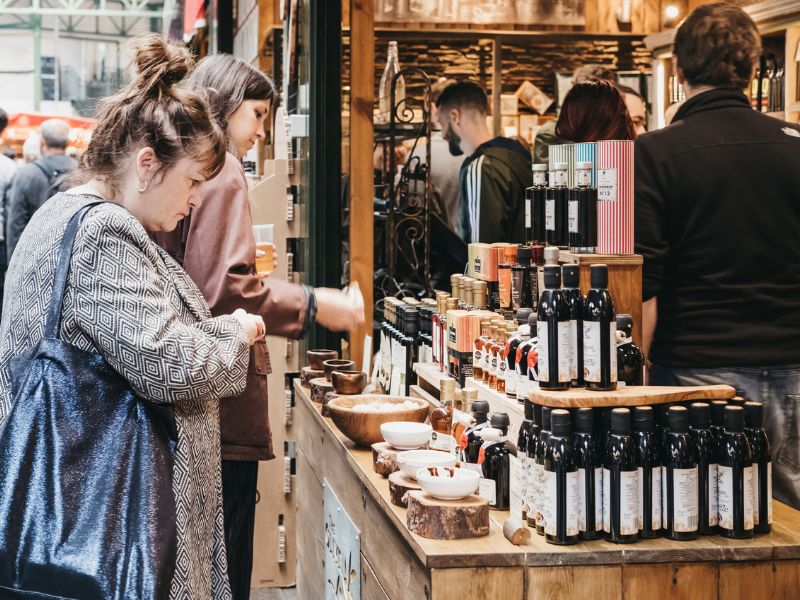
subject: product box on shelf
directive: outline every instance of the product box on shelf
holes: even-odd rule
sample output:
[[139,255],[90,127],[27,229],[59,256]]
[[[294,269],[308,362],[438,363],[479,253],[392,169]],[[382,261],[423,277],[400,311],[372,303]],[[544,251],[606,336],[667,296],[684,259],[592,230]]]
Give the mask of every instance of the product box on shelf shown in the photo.
[[598,245],[597,252],[601,254],[633,254],[634,247],[634,142],[630,141],[615,140],[597,142],[598,233]]
[[493,314],[485,311],[447,310],[448,335],[447,346],[450,359],[448,373],[458,381],[460,386],[464,386],[467,377],[471,377],[473,372],[473,341],[480,336],[480,326],[481,318]]
[[590,183],[591,187],[596,187],[597,159],[597,145],[595,142],[575,143],[575,159],[576,163],[581,162],[592,162],[591,178]]
[[549,165],[551,169],[555,163],[565,163],[568,165],[567,174],[567,187],[572,188],[575,184],[576,144],[562,144],[549,146]]

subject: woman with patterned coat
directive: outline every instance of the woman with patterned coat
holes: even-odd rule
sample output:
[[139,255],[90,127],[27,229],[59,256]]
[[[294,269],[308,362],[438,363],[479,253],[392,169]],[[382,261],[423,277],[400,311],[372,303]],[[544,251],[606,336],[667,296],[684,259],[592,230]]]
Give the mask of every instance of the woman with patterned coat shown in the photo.
[[191,65],[188,55],[153,36],[142,43],[135,57],[139,75],[118,94],[104,101],[93,137],[81,163],[85,184],[51,198],[36,212],[23,234],[8,269],[0,343],[0,425],[10,410],[8,361],[40,340],[52,291],[59,245],[68,221],[84,205],[101,200],[107,201],[91,209],[77,232],[62,309],[61,339],[83,350],[101,354],[143,399],[173,404],[177,429],[173,481],[176,515],[177,557],[169,598],[176,600],[230,599],[221,500],[218,398],[240,393],[245,384],[250,346],[264,333],[262,318],[241,311],[213,318],[200,292],[180,266],[149,239],[146,230],[169,231],[197,202],[199,186],[222,169],[225,158],[221,132],[210,117],[206,103],[199,95],[176,87]]

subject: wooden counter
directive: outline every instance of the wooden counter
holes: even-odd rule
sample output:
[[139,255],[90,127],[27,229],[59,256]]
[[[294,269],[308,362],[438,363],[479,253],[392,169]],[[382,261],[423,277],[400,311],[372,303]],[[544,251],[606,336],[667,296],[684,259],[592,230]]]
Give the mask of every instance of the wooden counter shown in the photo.
[[406,511],[389,503],[388,481],[373,472],[371,451],[354,447],[319,410],[296,379],[295,383],[296,407],[298,502],[298,596],[304,600],[325,598],[323,568],[326,536],[323,514],[323,483],[327,481],[360,533],[361,577],[361,599],[460,600],[467,598],[492,600],[641,599],[652,600],[684,598],[719,599],[795,598],[800,588],[800,513],[776,502],[773,533],[740,542],[712,536],[685,543],[660,538],[622,546],[603,541],[584,542],[570,547],[552,546],[534,533],[530,546],[514,546],[503,537],[501,527],[508,513],[493,511],[490,535],[476,540],[436,541],[419,537],[406,528]]

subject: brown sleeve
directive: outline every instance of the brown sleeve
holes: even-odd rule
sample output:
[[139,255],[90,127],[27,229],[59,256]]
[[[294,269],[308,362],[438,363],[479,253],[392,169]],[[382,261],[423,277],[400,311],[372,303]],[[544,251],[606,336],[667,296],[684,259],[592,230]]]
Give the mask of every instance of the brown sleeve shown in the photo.
[[225,166],[220,174],[212,180],[203,184],[200,204],[192,210],[188,234],[185,241],[184,268],[205,296],[213,315],[229,314],[238,308],[263,317],[267,334],[293,338],[300,337],[304,329],[307,301],[306,290],[301,286],[270,277],[261,280],[255,273],[255,248],[247,185],[242,167],[233,155],[228,154]]

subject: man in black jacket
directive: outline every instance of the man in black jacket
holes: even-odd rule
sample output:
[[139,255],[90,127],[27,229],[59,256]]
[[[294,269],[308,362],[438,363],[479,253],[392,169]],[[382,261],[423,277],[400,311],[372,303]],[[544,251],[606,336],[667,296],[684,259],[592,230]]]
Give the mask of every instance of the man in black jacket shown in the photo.
[[669,127],[639,137],[636,142],[635,224],[636,250],[644,256],[643,285],[643,348],[652,364],[650,383],[662,385],[723,383],[733,385],[743,398],[765,402],[765,422],[772,446],[775,497],[800,509],[800,239],[800,128],[752,110],[742,90],[748,86],[761,50],[760,36],[750,17],[739,8],[725,3],[698,7],[678,29],[675,40],[676,69],[688,98]]

